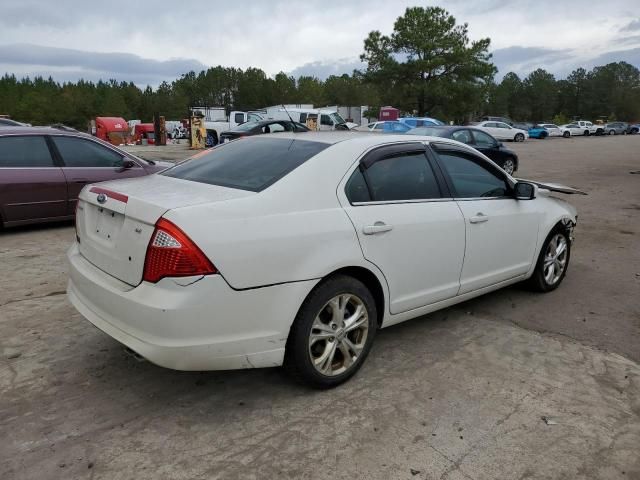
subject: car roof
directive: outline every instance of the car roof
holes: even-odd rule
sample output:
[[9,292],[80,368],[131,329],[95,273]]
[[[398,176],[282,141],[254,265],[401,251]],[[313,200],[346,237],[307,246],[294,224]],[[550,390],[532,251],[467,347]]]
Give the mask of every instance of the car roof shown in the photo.
[[75,130],[71,128],[62,128],[47,126],[25,127],[4,126],[0,126],[0,135],[13,134],[11,135],[20,134],[38,134],[42,135],[53,134],[64,134],[62,133],[86,136],[90,136],[89,134]]

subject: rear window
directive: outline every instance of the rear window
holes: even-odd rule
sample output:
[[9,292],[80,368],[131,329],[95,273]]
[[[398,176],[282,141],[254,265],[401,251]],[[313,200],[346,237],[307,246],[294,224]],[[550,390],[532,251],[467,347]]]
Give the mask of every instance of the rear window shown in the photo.
[[294,139],[284,139],[260,138],[256,137],[227,143],[212,149],[207,152],[167,170],[162,175],[203,183],[257,192],[263,190],[273,184],[312,157],[327,148],[330,144]]

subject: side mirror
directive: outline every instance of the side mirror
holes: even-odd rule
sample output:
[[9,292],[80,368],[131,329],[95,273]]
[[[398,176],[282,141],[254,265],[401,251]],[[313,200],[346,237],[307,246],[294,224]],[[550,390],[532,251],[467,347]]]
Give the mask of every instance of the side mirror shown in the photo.
[[118,172],[122,172],[128,169],[130,169],[134,167],[136,163],[131,160],[125,159],[122,164],[122,165],[118,171]]
[[514,187],[515,197],[518,200],[530,200],[535,198],[535,187],[533,184],[525,182],[517,182]]

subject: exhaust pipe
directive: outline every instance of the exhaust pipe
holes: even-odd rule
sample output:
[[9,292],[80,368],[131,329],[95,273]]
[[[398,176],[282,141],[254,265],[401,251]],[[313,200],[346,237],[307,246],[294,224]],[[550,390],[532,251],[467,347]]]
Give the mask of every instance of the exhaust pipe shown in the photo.
[[142,356],[130,348],[128,347],[124,347],[124,350],[126,354],[127,354],[139,362],[146,362],[147,360]]

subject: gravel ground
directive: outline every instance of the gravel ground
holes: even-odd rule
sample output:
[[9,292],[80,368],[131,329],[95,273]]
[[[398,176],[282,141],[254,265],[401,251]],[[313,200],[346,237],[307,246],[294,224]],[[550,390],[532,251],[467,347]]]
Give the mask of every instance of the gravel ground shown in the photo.
[[[345,385],[329,392],[310,391],[291,383],[278,369],[195,373],[169,371],[127,356],[114,340],[92,327],[67,303],[65,250],[74,237],[72,224],[24,228],[0,232],[0,363],[0,479],[146,479],[239,478],[496,479],[500,478],[639,479],[640,471],[640,176],[628,172],[640,170],[640,136],[535,140],[510,145],[522,159],[518,177],[560,182],[586,190],[590,195],[567,197],[580,211],[569,275],[557,291],[541,296],[515,286],[382,331],[361,373]],[[148,147],[135,153],[156,158],[181,158],[185,148]]]

